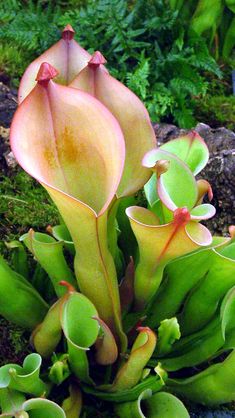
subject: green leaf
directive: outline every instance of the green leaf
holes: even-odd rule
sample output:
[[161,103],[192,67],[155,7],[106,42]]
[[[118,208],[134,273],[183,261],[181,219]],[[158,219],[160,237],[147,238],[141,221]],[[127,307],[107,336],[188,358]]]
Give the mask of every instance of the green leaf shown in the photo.
[[96,344],[96,361],[98,364],[105,365],[113,364],[117,360],[118,354],[118,348],[114,337],[110,329],[105,323],[104,321],[97,317],[98,318],[92,317],[97,320],[102,330],[102,335],[97,339]]
[[208,161],[209,157],[209,153],[208,148],[206,144],[199,134],[194,131],[190,131],[187,135],[179,137],[173,140],[171,140],[161,146],[160,148],[174,154],[182,160],[187,164],[194,175],[197,175],[206,165]]
[[176,371],[185,368],[189,367],[193,367],[206,361],[210,358],[217,353],[218,350],[222,349],[224,342],[221,329],[221,323],[218,316],[209,324],[201,330],[183,338],[173,346],[172,351],[165,357],[160,359],[164,368],[168,371]]
[[133,401],[139,398],[138,397],[144,390],[149,389],[154,393],[159,391],[165,383],[164,382],[167,376],[165,373],[164,380],[157,375],[153,376],[147,377],[142,381],[132,388],[121,391],[115,392],[111,392],[103,391],[98,388],[93,388],[90,386],[82,384],[82,389],[83,387],[84,392],[92,395],[100,399],[110,402],[118,403],[123,402]]
[[143,160],[143,165],[146,167],[155,169],[157,162],[166,161],[170,161],[169,168],[164,172],[159,174],[160,176],[157,182],[157,189],[158,195],[164,205],[173,212],[176,208],[187,207],[189,211],[195,206],[197,199],[197,187],[196,182],[192,173],[186,164],[175,155],[167,151],[160,149],[154,149],[146,154]]
[[173,260],[165,269],[164,274],[166,279],[163,283],[148,310],[148,318],[147,322],[150,327],[154,327],[159,324],[161,320],[171,317],[177,314],[186,296],[194,286],[198,283],[200,279],[204,277],[210,266],[212,255],[212,250],[207,248],[195,252],[191,254],[180,257],[176,260]]
[[66,414],[66,418],[79,418],[80,416],[81,411],[82,407],[82,395],[80,390],[79,387],[73,384],[69,388],[69,397],[64,400],[62,407]]
[[185,208],[178,208],[174,213],[174,218],[172,222],[163,225],[159,225],[159,220],[153,212],[141,207],[134,206],[127,208],[126,212],[130,220],[130,223],[137,240],[139,247],[139,262],[136,269],[134,286],[135,290],[135,299],[136,309],[141,310],[154,297],[160,286],[162,281],[164,268],[171,260],[180,256],[191,252],[201,247],[205,247],[213,241],[210,232],[202,225],[195,221],[191,221],[189,211]]
[[229,289],[235,285],[235,260],[232,258],[226,257],[227,252],[233,252],[232,244],[221,250],[212,250],[213,254],[209,271],[199,285],[189,296],[185,303],[183,311],[179,318],[180,328],[183,335],[187,335],[202,328],[206,324],[208,323],[213,316],[217,308],[218,304],[225,295]]
[[181,401],[177,398],[171,394],[162,392],[158,392],[160,393],[155,394],[150,398],[146,401],[147,415],[148,418],[172,418],[174,415],[174,418],[189,418],[189,414]]
[[139,396],[138,400],[134,402],[129,402],[121,404],[116,407],[116,411],[120,418],[182,418],[189,418],[189,414],[181,401],[170,393],[160,392],[153,395],[152,394],[151,390],[144,390]]
[[63,241],[66,249],[73,255],[75,255],[75,249],[74,244],[72,240],[72,238],[66,225],[64,224],[60,224],[62,225],[57,225],[53,227],[52,228],[52,233],[55,239],[59,241]]
[[[3,416],[8,416],[12,418],[12,415],[16,412],[20,410],[24,401],[25,401],[25,396],[24,394],[10,388],[6,387],[7,388],[1,388],[0,391],[0,402],[1,410],[3,414]],[[1,414],[0,417],[2,416]]]
[[40,398],[34,398],[36,399],[31,399],[24,402],[23,406],[23,410],[29,413],[29,418],[66,418],[65,412],[63,410],[60,406],[53,402],[49,400]]
[[157,180],[155,172],[150,178],[146,184],[145,183],[144,189],[146,197],[146,198],[151,208],[153,206],[155,202],[159,200],[159,197],[157,193]]
[[75,375],[84,382],[92,384],[92,381],[89,375],[89,367],[86,352],[96,341],[99,333],[99,323],[93,318],[98,316],[97,310],[90,300],[80,293],[72,293],[63,307],[62,314],[62,327],[67,340],[70,366]]
[[160,356],[167,354],[171,349],[175,341],[179,339],[181,335],[179,325],[176,317],[169,319],[162,320],[160,326],[158,329],[158,340],[156,350],[157,355],[162,355]]
[[54,287],[56,293],[58,297],[65,295],[66,290],[59,284],[61,280],[65,280],[71,284],[76,287],[76,282],[74,276],[72,272],[68,266],[66,261],[64,257],[63,250],[64,243],[61,241],[57,242],[54,238],[46,234],[35,232],[31,229],[28,233],[23,235],[20,239],[32,253],[37,260],[48,274],[51,280]]
[[214,216],[215,212],[216,212],[214,206],[209,204],[202,204],[198,206],[196,206],[190,211],[191,219],[196,220],[205,220],[210,218]]
[[61,311],[65,302],[69,297],[71,293],[75,291],[68,283],[67,289],[67,293],[53,304],[48,311],[42,323],[37,326],[32,335],[32,341],[36,350],[41,356],[46,358],[51,356],[54,351],[59,343],[61,339],[62,334],[61,315]]
[[232,259],[230,260],[235,260],[235,242],[232,242],[232,243],[224,248],[221,249],[221,251],[219,251],[223,256]]
[[41,364],[41,358],[39,354],[33,353],[26,357],[23,363],[22,367],[16,364],[10,364],[0,367],[0,388],[8,388],[16,390],[20,392],[27,393],[31,394],[35,396],[41,396],[48,392],[48,386],[41,380],[39,376]]
[[189,378],[175,379],[168,379],[167,384],[168,389],[177,395],[185,397],[194,402],[209,406],[215,406],[233,401],[235,397],[235,351],[234,349],[224,361],[214,364],[203,371]]
[[53,356],[53,364],[50,369],[49,375],[49,379],[54,383],[57,385],[59,385],[71,375],[71,373],[68,364],[68,356],[67,354],[63,354],[58,356],[55,354]]
[[15,271],[27,279],[29,278],[29,269],[28,265],[27,256],[24,246],[18,241],[10,241],[12,242],[7,242],[5,243],[8,249],[12,250],[12,264]]
[[39,294],[25,278],[12,270],[7,264],[5,260],[0,256],[0,314],[10,321],[24,328],[34,329],[37,324],[41,322],[49,307]]
[[235,328],[234,320],[235,316],[235,286],[228,291],[223,300],[221,307],[221,314],[220,312],[221,320],[221,329],[224,340],[226,340],[226,334],[231,328]]
[[169,371],[173,371],[188,367],[192,367],[202,363],[213,356],[215,356],[218,352],[221,353],[227,350],[235,347],[235,327],[234,323],[235,309],[235,288],[231,288],[224,298],[219,312],[211,322],[201,330],[183,338],[174,345],[171,352],[167,358],[162,359],[162,363],[164,368]]
[[117,219],[120,232],[120,234],[118,240],[120,246],[122,250],[127,262],[129,261],[130,256],[135,256],[137,251],[137,243],[134,235],[130,226],[130,224],[127,216],[125,212],[126,208],[130,206],[131,205],[136,204],[136,198],[134,197],[128,197],[121,199],[121,200],[119,204],[117,215]]
[[154,351],[156,344],[156,336],[153,331],[146,327],[138,327],[139,334],[136,339],[132,347],[128,360],[122,365],[117,374],[112,385],[107,386],[107,390],[111,392],[116,392],[126,390],[131,388],[135,386],[140,380],[143,373],[144,368],[147,364],[151,357]]

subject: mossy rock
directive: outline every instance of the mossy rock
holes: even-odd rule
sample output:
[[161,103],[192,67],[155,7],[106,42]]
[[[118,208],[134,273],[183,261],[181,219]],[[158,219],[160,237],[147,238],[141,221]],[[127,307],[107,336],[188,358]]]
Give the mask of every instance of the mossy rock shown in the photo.
[[235,96],[218,96],[212,97],[208,96],[196,102],[196,110],[195,108],[196,119],[205,123],[209,125],[213,128],[217,128],[221,126],[234,131],[235,129]]

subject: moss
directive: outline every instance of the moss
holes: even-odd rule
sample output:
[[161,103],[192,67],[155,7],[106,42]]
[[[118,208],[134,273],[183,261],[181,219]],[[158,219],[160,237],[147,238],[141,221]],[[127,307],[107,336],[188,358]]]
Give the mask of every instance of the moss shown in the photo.
[[57,209],[51,201],[47,193],[43,188],[24,172],[20,170],[16,174],[9,177],[1,176],[0,179],[0,192],[1,196],[0,205],[0,217],[1,221],[0,230],[0,240],[11,240],[17,238],[31,227],[44,230],[48,224],[55,224],[59,221]]
[[202,121],[207,124],[211,126],[212,128],[216,128],[222,126],[235,131],[235,96],[218,96],[216,97],[206,97],[196,102],[196,117],[198,121]]
[[25,61],[27,61],[25,57],[25,55],[23,49],[21,50],[16,46],[2,43],[0,46],[0,73],[6,74],[10,74],[11,76],[11,83],[14,87],[19,85],[19,74],[23,74],[23,73],[25,69]]
[[25,331],[25,330],[15,325],[10,323],[4,319],[0,317],[0,366],[4,364],[11,363],[17,363],[21,364],[27,354],[31,351],[28,340],[29,340],[29,337]]

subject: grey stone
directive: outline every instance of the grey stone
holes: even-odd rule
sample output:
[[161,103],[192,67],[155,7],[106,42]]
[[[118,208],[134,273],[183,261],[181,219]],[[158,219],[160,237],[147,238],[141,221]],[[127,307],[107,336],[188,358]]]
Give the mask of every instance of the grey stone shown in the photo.
[[[208,180],[212,187],[214,195],[213,199],[211,203],[216,207],[216,213],[215,217],[205,223],[214,234],[228,234],[228,227],[233,224],[235,224],[235,133],[222,127],[217,129],[213,129],[209,126],[200,122],[195,128],[205,141],[210,151],[210,158],[208,163],[204,170],[197,177]],[[188,132],[189,131],[180,129],[173,125],[162,124],[154,125],[158,145],[161,144]]]

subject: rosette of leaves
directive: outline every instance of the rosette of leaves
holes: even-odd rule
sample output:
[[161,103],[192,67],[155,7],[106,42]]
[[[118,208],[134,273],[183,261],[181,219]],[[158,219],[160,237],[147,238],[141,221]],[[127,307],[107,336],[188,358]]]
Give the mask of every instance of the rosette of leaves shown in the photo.
[[[148,114],[140,100],[128,89],[109,74],[102,55],[98,50],[92,57],[75,42],[73,29],[68,25],[64,30],[60,41],[33,62],[26,71],[20,85],[20,104],[14,118],[11,130],[12,149],[23,168],[39,181],[55,202],[63,220],[61,225],[48,228],[47,234],[30,231],[21,238],[19,243],[8,244],[14,254],[14,269],[0,258],[0,314],[31,331],[31,341],[37,353],[27,356],[23,365],[5,365],[0,370],[0,401],[2,416],[35,418],[40,416],[76,418],[82,413],[83,406],[82,393],[86,393],[85,399],[95,399],[108,403],[119,417],[171,417],[173,412],[179,418],[189,416],[183,404],[174,395],[211,406],[234,400],[234,353],[235,329],[234,314],[235,260],[234,227],[230,228],[230,238],[213,237],[201,222],[215,215],[215,208],[209,203],[202,203],[205,195],[211,200],[213,195],[209,183],[203,179],[194,179],[207,163],[209,156],[207,147],[202,138],[194,132],[165,144],[159,148],[154,147],[154,135]],[[27,247],[38,263],[34,274],[25,267]],[[137,206],[136,193],[144,187],[148,208]],[[181,374],[181,369],[191,368],[192,376],[185,379]],[[62,407],[45,398],[53,399],[56,392]],[[44,360],[45,367],[40,378],[41,356]]]

